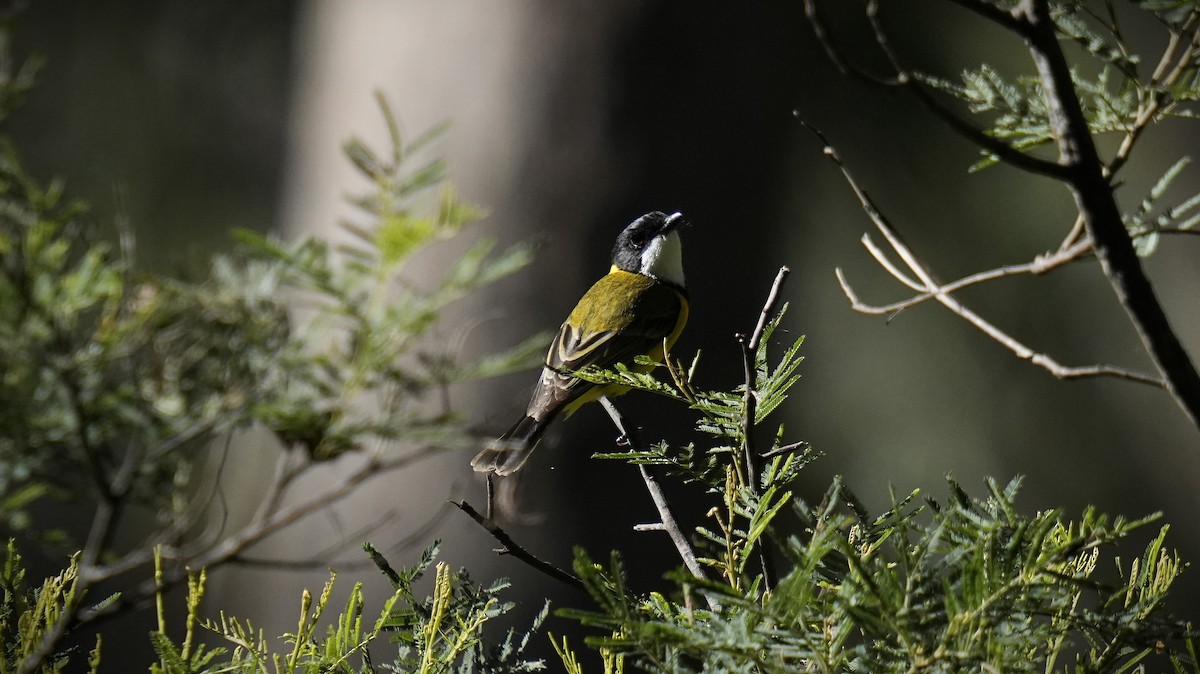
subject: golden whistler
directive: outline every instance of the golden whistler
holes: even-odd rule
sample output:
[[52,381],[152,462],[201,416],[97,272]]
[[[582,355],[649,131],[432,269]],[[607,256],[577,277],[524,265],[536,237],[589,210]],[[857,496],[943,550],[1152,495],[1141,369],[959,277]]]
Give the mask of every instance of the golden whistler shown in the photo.
[[684,279],[681,244],[677,227],[684,222],[680,212],[669,215],[655,211],[636,219],[621,232],[613,249],[611,269],[584,294],[561,327],[547,353],[540,376],[524,416],[504,435],[488,444],[471,462],[474,470],[505,476],[516,472],[525,464],[546,429],[561,412],[568,416],[587,402],[624,393],[628,387],[612,384],[596,386],[571,374],[588,366],[611,368],[620,362],[634,371],[647,371],[649,366],[636,365],[634,359],[642,354],[659,363],[681,333],[688,316],[688,302]]

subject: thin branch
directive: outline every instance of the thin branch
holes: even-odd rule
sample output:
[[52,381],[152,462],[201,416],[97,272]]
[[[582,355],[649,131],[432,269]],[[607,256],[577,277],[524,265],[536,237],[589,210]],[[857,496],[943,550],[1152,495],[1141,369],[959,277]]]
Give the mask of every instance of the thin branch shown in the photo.
[[865,234],[861,237],[860,241],[877,263],[904,285],[915,291],[920,292],[924,291],[925,286],[912,278],[893,264],[890,259],[886,254],[874,241],[869,234]]
[[1062,180],[1066,177],[1065,166],[1028,154],[989,134],[965,120],[935,97],[922,81],[920,76],[902,64],[898,54],[892,47],[887,34],[878,18],[878,0],[868,0],[866,14],[874,32],[876,43],[889,60],[897,74],[896,79],[898,84],[905,87],[933,114],[969,141],[1007,163],[1027,171]]
[[1017,149],[1005,142],[993,137],[961,118],[948,107],[935,98],[925,85],[915,78],[910,78],[905,82],[918,100],[932,113],[957,133],[1002,161],[1018,168],[1037,174],[1061,180],[1065,178],[1067,171],[1060,164],[1040,158]]
[[[685,566],[695,578],[706,580],[707,578],[690,544],[672,513],[670,506],[654,474],[646,464],[639,464],[638,466],[647,489],[658,513],[663,527],[675,546]],[[625,439],[633,451],[644,452],[644,446],[640,439],[640,435],[635,427],[627,423],[623,414],[608,397],[601,397],[600,401],[618,431]],[[711,608],[716,608],[714,599],[705,596]]]
[[[164,575],[162,587],[171,587],[186,578],[187,569],[212,568],[242,557],[247,549],[291,524],[343,500],[364,483],[405,467],[438,451],[436,447],[422,447],[405,454],[387,459],[372,457],[359,468],[325,489],[289,506],[260,511],[244,528],[202,552],[186,555],[181,549],[163,546],[163,557],[176,562]],[[75,621],[76,625],[95,622],[112,617],[154,595],[158,588],[153,581],[141,585],[137,591],[127,593],[119,600],[107,605],[99,611],[81,612]],[[304,471],[291,467],[288,461],[282,459],[274,482],[290,484]],[[129,555],[110,567],[99,569],[111,577],[113,571],[133,568],[146,561],[145,556]],[[269,492],[281,495],[275,500],[277,504],[282,501],[281,489],[269,487]]]
[[426,447],[404,455],[385,460],[372,459],[330,488],[296,504],[279,510],[262,519],[256,524],[227,539],[204,555],[188,561],[194,567],[210,567],[238,555],[251,545],[271,534],[311,514],[340,501],[364,483],[404,467],[434,452],[434,448]]
[[808,441],[796,441],[798,442],[789,443],[765,452],[761,454],[762,458],[770,458],[797,450],[809,448],[810,444]]
[[510,536],[491,519],[483,516],[465,501],[458,502],[450,501],[457,507],[492,535],[503,547],[497,553],[511,555],[524,562],[536,570],[548,576],[577,589],[587,591],[582,582],[578,577],[536,557],[514,541]]
[[818,42],[825,52],[827,57],[841,73],[852,76],[874,85],[888,87],[895,87],[898,83],[895,77],[885,77],[870,73],[854,65],[844,58],[828,35],[826,27],[818,12],[816,0],[803,0],[803,5],[806,16]]
[[[1074,246],[1086,240],[1087,233],[1085,224],[1082,215],[1078,215],[1070,231],[1060,244],[1059,249],[1060,252],[1066,249]],[[1088,243],[1090,251],[1090,240]]]
[[750,340],[749,347],[751,351],[756,351],[759,346],[767,324],[778,302],[781,289],[791,271],[788,267],[782,266],[778,272],[775,278]]
[[[950,293],[975,285],[1007,277],[1030,274],[1039,275],[1083,258],[1091,251],[1090,241],[1081,241],[1068,248],[1038,256],[1031,262],[1004,266],[968,275],[950,283],[938,284],[939,292]],[[935,293],[926,291],[923,286],[914,287],[920,294],[891,304],[879,306],[868,305],[859,301],[840,268],[835,268],[835,273],[844,292],[852,301],[854,310],[869,314],[889,314],[889,321],[903,310],[931,299],[935,298]],[[903,284],[904,280],[897,276],[898,270],[890,263],[884,267]],[[872,242],[868,250],[878,251],[878,247]],[[864,246],[870,239],[869,235],[864,235]],[[873,257],[879,260],[879,256],[872,252]]]
[[[1168,92],[1187,71],[1194,62],[1192,51],[1195,41],[1200,33],[1200,13],[1192,13],[1180,31],[1171,30],[1171,34],[1149,83],[1149,101],[1142,100],[1140,88],[1138,114],[1122,141],[1114,157],[1105,168],[1105,177],[1111,179],[1127,162],[1136,143],[1151,122],[1155,121],[1161,113],[1165,114],[1177,105],[1177,101],[1171,100],[1164,103],[1169,96]],[[1181,53],[1176,54],[1181,44],[1185,47]]]
[[[87,539],[78,557],[76,575],[66,602],[54,623],[44,634],[33,651],[18,663],[17,674],[30,674],[40,670],[47,659],[51,658],[74,625],[83,608],[83,600],[98,579],[94,572],[97,562],[108,548],[124,507],[124,498],[115,493],[106,468],[103,463],[99,448],[92,443],[87,432],[88,412],[75,378],[58,368],[57,373],[68,394],[69,404],[74,414],[79,446],[84,453],[91,469],[91,476],[99,498]],[[57,334],[59,341],[65,342],[65,338]]]
[[[1057,163],[1045,160],[1018,150],[1007,143],[986,133],[961,117],[932,94],[917,75],[902,65],[877,17],[877,3],[873,1],[867,4],[867,12],[877,44],[889,60],[896,74],[889,77],[877,76],[854,66],[844,57],[830,38],[816,7],[816,0],[804,0],[805,13],[817,39],[828,57],[841,72],[856,77],[876,86],[892,88],[901,87],[912,93],[924,107],[966,139],[1005,162],[1031,172],[1061,179],[1065,178],[1065,169]],[[959,4],[970,7],[984,4],[968,0],[960,0]]]
[[279,453],[273,477],[268,483],[267,489],[257,511],[251,518],[251,522],[262,522],[269,514],[278,510],[287,492],[296,479],[312,466],[312,461],[308,453],[303,451],[298,451],[293,448],[285,448]]
[[[952,296],[948,286],[939,283],[928,268],[919,260],[853,177],[835,150],[820,132],[810,127],[824,145],[823,153],[833,161],[858,199],[863,210],[899,257],[917,278],[922,286],[923,294],[936,300],[952,312],[980,330],[1009,350],[1020,359],[1028,361],[1045,369],[1058,379],[1068,379],[1109,376],[1164,388],[1164,382],[1154,377],[1133,371],[1104,365],[1077,367],[1064,366],[1046,354],[1035,351],[1011,336],[968,308]],[[843,290],[856,310],[874,314],[893,313],[898,310],[897,305],[878,307],[865,304],[858,297],[839,269],[837,273]]]
[[1160,227],[1149,231],[1136,233],[1133,237],[1137,238],[1151,234],[1178,235],[1188,235],[1195,236],[1200,235],[1200,229],[1193,228],[1189,229],[1185,229],[1176,227]]
[[[325,569],[335,565],[340,571],[371,566],[371,560],[358,558],[346,560],[336,560],[336,555],[349,547],[351,543],[357,544],[383,528],[384,524],[394,521],[403,514],[399,509],[389,509],[371,521],[351,532],[342,535],[327,545],[320,551],[304,559],[267,558],[239,555],[229,559],[228,563],[244,566],[297,571]],[[448,503],[442,506],[418,528],[411,531],[401,539],[388,546],[389,551],[401,550],[427,542],[429,535],[445,518],[449,511]]]
[[984,0],[947,0],[950,2],[971,11],[997,25],[1001,26],[1022,36],[1026,34],[1028,27],[1012,13]]
[[[758,458],[754,445],[753,430],[757,414],[757,384],[754,361],[770,316],[774,313],[781,289],[790,271],[785,265],[778,272],[761,312],[755,328],[749,341],[741,334],[736,336],[743,359],[745,385],[743,403],[742,451],[746,474],[743,483],[753,496],[758,497],[757,481],[759,473]],[[763,546],[759,544],[758,553],[765,588],[769,590],[774,586],[774,569],[768,553]]]
[[[154,560],[154,549],[161,545],[172,545],[202,517],[207,513],[212,502],[221,493],[220,484],[230,447],[232,435],[227,434],[219,452],[215,470],[205,470],[209,483],[202,482],[196,485],[187,508],[179,508],[176,515],[165,528],[153,532],[140,544],[116,559],[93,569],[92,575],[99,583],[125,573]],[[195,541],[205,541],[205,533],[195,536]],[[197,549],[202,550],[212,543],[204,543]],[[219,528],[223,529],[223,522]]]

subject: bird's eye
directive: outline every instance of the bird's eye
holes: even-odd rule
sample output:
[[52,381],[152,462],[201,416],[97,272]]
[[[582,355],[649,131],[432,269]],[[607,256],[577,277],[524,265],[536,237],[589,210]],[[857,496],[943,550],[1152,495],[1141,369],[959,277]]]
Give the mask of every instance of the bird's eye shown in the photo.
[[632,248],[637,249],[642,247],[646,241],[646,236],[642,233],[636,233],[630,236],[629,243]]

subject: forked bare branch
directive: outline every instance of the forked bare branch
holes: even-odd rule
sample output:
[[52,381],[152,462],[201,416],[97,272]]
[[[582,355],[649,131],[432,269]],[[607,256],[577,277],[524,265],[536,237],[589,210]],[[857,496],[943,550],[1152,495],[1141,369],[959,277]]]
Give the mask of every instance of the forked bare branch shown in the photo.
[[[918,291],[919,295],[900,302],[879,306],[864,303],[838,268],[837,275],[842,288],[855,310],[870,314],[892,314],[929,299],[935,300],[1009,350],[1017,357],[1043,368],[1059,379],[1072,379],[1108,376],[1164,388],[1165,384],[1161,379],[1131,370],[1103,364],[1074,367],[1063,365],[1050,355],[1034,350],[1010,335],[963,304],[952,293],[965,287],[997,278],[1027,273],[1042,273],[1086,255],[1091,244],[1087,241],[1081,241],[1068,248],[1030,263],[984,272],[947,284],[939,283],[930,269],[912,251],[858,183],[835,150],[820,131],[806,125],[823,142],[825,155],[833,161],[858,199],[862,208],[899,259],[907,267],[915,281],[892,262],[883,263],[887,258],[880,247],[874,244],[867,246],[873,257],[900,282]],[[864,236],[864,245],[871,239]]]

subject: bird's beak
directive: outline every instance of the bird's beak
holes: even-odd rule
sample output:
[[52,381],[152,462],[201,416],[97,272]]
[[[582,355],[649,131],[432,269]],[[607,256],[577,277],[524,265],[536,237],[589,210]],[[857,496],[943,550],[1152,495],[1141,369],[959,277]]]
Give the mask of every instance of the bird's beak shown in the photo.
[[687,224],[681,212],[675,212],[667,217],[660,233],[662,235],[666,235],[680,226]]

